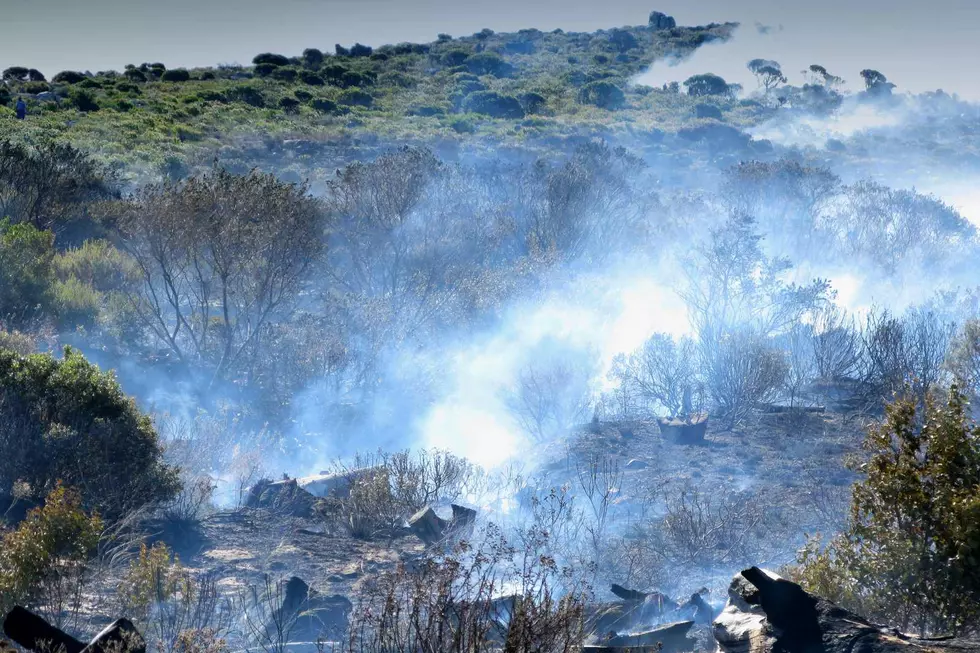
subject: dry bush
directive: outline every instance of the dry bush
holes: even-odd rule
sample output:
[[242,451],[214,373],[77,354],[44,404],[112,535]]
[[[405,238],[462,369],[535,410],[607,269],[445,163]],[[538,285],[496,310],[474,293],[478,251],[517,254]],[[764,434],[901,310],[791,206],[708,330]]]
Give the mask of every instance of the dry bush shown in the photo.
[[247,650],[259,649],[265,653],[284,653],[294,630],[297,626],[297,614],[285,609],[288,581],[282,578],[274,579],[265,573],[260,584],[252,584],[238,593],[235,602],[235,607],[239,617],[239,629]]
[[592,373],[589,369],[569,357],[536,362],[525,366],[518,375],[516,386],[507,398],[507,404],[514,418],[522,430],[535,441],[540,442],[556,437],[573,424],[584,421],[588,416],[593,403]]
[[151,548],[143,544],[137,557],[132,561],[117,590],[121,611],[132,618],[146,638],[149,645],[159,653],[171,653],[182,650],[194,642],[204,645],[206,633],[211,639],[211,646],[215,646],[230,630],[229,605],[219,594],[215,577],[207,574],[196,577],[186,570],[165,545],[158,543]]
[[439,653],[469,653],[502,649],[518,653],[533,652],[568,653],[579,650],[584,640],[584,608],[590,593],[588,588],[574,580],[570,570],[560,568],[554,559],[543,553],[548,535],[542,530],[527,531],[521,547],[514,547],[494,528],[490,526],[478,546],[462,543],[448,555],[427,558],[409,567],[402,565],[393,572],[382,575],[363,595],[352,616],[349,636],[343,647],[347,653],[412,653],[423,650]]
[[631,397],[636,397],[649,411],[656,406],[666,409],[669,417],[677,417],[692,410],[691,399],[696,387],[697,350],[693,341],[688,338],[676,340],[668,334],[659,333],[653,335],[638,351],[628,355],[621,355],[616,358],[611,375]]
[[816,314],[812,343],[813,357],[817,370],[817,376],[822,381],[831,383],[856,378],[860,373],[863,361],[861,334],[855,326],[854,321],[846,312],[835,305],[829,305]]
[[800,324],[794,327],[780,339],[785,355],[787,365],[782,389],[788,400],[791,408],[798,408],[806,402],[807,391],[818,376],[818,367],[813,351],[812,344],[816,337],[811,326]]
[[875,309],[868,313],[863,334],[865,366],[864,382],[866,390],[879,400],[886,400],[903,391],[907,384],[918,399],[923,400],[927,392],[944,382],[945,363],[954,331],[953,325],[944,321],[934,311],[913,307],[901,317],[896,317],[886,310]]
[[758,404],[773,401],[787,375],[787,364],[783,353],[774,348],[769,340],[748,332],[739,332],[723,336],[717,341],[703,343],[703,350],[706,372],[706,387],[718,410],[724,417],[728,428],[733,428]]
[[980,319],[971,319],[964,324],[952,342],[946,360],[946,368],[951,376],[962,389],[974,400],[980,395]]
[[436,450],[424,451],[413,453],[406,451],[389,454],[381,452],[371,455],[357,455],[350,465],[336,465],[334,472],[348,476],[344,490],[336,493],[320,504],[320,513],[355,537],[368,538],[399,530],[411,515],[429,505],[458,501],[463,497],[481,489],[486,478],[483,471],[462,458],[446,452]]

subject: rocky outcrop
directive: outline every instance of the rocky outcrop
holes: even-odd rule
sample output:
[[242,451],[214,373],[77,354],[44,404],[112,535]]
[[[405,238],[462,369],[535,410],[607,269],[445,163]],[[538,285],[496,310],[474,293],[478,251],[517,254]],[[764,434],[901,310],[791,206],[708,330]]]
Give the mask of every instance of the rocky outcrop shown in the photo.
[[826,600],[808,593],[798,585],[754,566],[736,575],[730,585],[728,603],[712,625],[719,653],[980,653],[980,642],[945,638],[939,639],[918,638],[876,625]]
[[676,21],[673,17],[658,11],[653,11],[649,17],[649,27],[656,30],[671,29],[675,28],[677,25]]

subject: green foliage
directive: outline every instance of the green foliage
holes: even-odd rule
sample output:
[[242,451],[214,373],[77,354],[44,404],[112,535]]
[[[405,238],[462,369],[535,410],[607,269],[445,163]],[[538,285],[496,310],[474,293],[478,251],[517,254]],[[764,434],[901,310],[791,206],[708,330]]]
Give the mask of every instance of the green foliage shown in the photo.
[[339,105],[335,102],[328,99],[319,98],[311,100],[311,106],[316,112],[327,114],[333,114],[337,113],[339,109]]
[[260,65],[283,66],[287,66],[290,62],[289,58],[281,54],[269,53],[262,53],[254,57],[252,63],[257,66]]
[[162,81],[171,82],[188,82],[191,78],[190,73],[185,69],[181,69],[172,69],[168,70],[162,74],[161,79]]
[[525,114],[524,110],[517,98],[492,91],[479,91],[468,95],[463,104],[465,110],[469,112],[487,115],[497,118],[514,119],[523,118]]
[[229,101],[236,102],[240,102],[256,108],[261,108],[265,106],[265,99],[261,91],[256,87],[245,85],[234,87],[228,90],[225,95]]
[[1,219],[0,224],[0,317],[14,324],[24,323],[47,310],[50,303],[50,286],[53,279],[54,236],[51,232],[39,230],[29,223],[11,224],[8,219]]
[[52,78],[52,82],[62,84],[76,84],[86,80],[86,76],[79,72],[73,71],[61,71]]
[[313,69],[317,69],[323,64],[325,56],[323,52],[315,48],[308,48],[303,51],[302,56],[303,62],[306,67]]
[[5,535],[0,550],[0,609],[5,613],[16,604],[44,612],[59,626],[66,609],[78,607],[81,587],[87,574],[87,562],[97,546],[102,530],[102,520],[96,515],[85,514],[79,494],[58,484],[49,493],[42,508],[32,510],[24,521],[13,531]]
[[74,349],[66,348],[61,361],[46,353],[24,357],[8,351],[0,351],[0,445],[6,454],[0,465],[0,492],[10,493],[15,484],[23,484],[29,496],[44,497],[61,480],[80,491],[85,505],[98,509],[105,516],[116,517],[131,509],[173,498],[179,488],[177,471],[163,463],[161,447],[151,422],[122,391],[114,376],[99,370]]
[[712,95],[723,95],[729,92],[729,86],[725,80],[717,75],[708,73],[693,76],[687,79],[683,84],[688,90],[689,95],[696,97],[700,97]]
[[590,104],[607,109],[617,109],[622,107],[625,103],[625,95],[621,89],[613,83],[606,81],[595,81],[583,86],[579,93],[579,101],[584,104]]
[[374,101],[373,96],[369,93],[358,88],[348,88],[342,92],[338,99],[338,103],[344,105],[352,106],[371,107]]
[[471,56],[466,60],[464,64],[469,72],[476,75],[491,75],[497,77],[504,77],[509,75],[514,68],[499,55],[491,52],[482,52]]
[[80,111],[85,112],[94,112],[100,109],[99,104],[95,96],[92,92],[85,90],[74,89],[69,96],[72,105]]
[[145,624],[155,606],[178,597],[185,596],[190,600],[193,592],[193,583],[177,557],[161,541],[150,547],[141,543],[139,554],[131,563],[117,590],[126,614],[131,616],[139,623]]
[[871,428],[864,444],[871,458],[862,468],[867,478],[854,486],[849,526],[824,549],[813,539],[801,553],[796,574],[806,586],[874,620],[925,634],[970,633],[980,621],[980,429],[969,419],[966,399],[953,387],[943,404],[930,397],[923,407],[910,399],[899,399],[887,407],[885,423]]
[[310,71],[302,71],[299,75],[301,81],[306,84],[313,86],[323,86],[325,83],[324,79],[319,75]]

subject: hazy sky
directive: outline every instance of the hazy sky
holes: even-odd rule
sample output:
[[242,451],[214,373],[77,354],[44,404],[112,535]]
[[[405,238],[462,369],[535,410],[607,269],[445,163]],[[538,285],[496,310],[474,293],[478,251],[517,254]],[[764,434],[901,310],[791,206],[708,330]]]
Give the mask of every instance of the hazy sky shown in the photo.
[[[348,44],[358,41],[372,45],[403,41],[429,42],[441,31],[459,36],[487,27],[500,31],[524,28],[587,30],[644,22],[653,8],[672,14],[683,25],[732,20],[745,23],[738,45],[706,59],[704,65],[744,67],[743,58],[765,57],[780,60],[788,73],[795,73],[810,63],[819,63],[848,80],[856,80],[860,68],[877,67],[902,88],[918,91],[940,88],[980,100],[980,0],[824,0],[801,3],[788,0],[491,0],[0,0],[0,69],[14,64],[38,68],[50,75],[62,69],[121,69],[125,64],[159,60],[171,67],[247,62],[260,50],[297,54],[309,46],[328,50],[337,42]],[[752,28],[756,21],[775,28],[765,40]]]

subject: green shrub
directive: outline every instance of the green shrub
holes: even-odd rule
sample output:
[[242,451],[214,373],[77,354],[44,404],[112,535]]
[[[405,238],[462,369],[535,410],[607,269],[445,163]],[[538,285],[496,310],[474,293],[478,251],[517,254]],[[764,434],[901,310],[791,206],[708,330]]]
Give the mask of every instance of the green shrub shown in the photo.
[[594,105],[602,108],[611,110],[623,107],[625,103],[625,95],[621,89],[616,85],[606,81],[596,81],[587,84],[580,90],[578,98],[581,103]]
[[123,73],[126,78],[134,82],[147,82],[147,77],[141,70],[135,69],[128,69]]
[[52,82],[60,84],[76,84],[86,80],[86,76],[79,72],[73,71],[61,71],[52,78]]
[[339,104],[353,106],[371,107],[373,103],[374,99],[372,95],[358,88],[350,88],[343,91],[338,100]]
[[75,327],[82,327],[89,328],[95,325],[99,317],[101,301],[101,296],[95,289],[76,278],[70,278],[65,281],[57,281],[52,284],[51,291],[52,310],[58,317],[59,324],[64,328],[71,329]]
[[260,77],[267,77],[272,75],[274,71],[276,71],[278,67],[272,64],[262,63],[255,66],[254,69],[255,74]]
[[547,102],[544,96],[535,92],[528,92],[519,96],[519,101],[527,114],[531,114],[538,113],[544,109]]
[[54,236],[50,231],[42,231],[28,223],[11,224],[8,219],[0,219],[0,317],[14,324],[27,322],[33,317],[48,310],[50,303],[50,287],[53,280]]
[[471,121],[464,118],[457,118],[451,121],[450,126],[456,133],[465,134],[474,133],[475,128]]
[[308,91],[301,89],[297,89],[299,90],[294,91],[294,97],[301,102],[309,102],[313,98],[313,94]]
[[311,100],[310,104],[313,109],[320,113],[326,113],[333,114],[338,112],[338,104],[332,100],[319,98]]
[[45,614],[56,626],[61,626],[66,613],[78,609],[81,598],[81,590],[88,574],[87,562],[97,547],[103,526],[99,516],[86,514],[79,494],[58,484],[48,494],[43,507],[31,511],[23,522],[13,531],[5,535],[0,550],[0,609],[5,613],[15,605],[22,605]]
[[302,71],[299,76],[301,81],[306,84],[313,86],[323,86],[325,83],[323,78],[319,75],[310,71]]
[[12,96],[11,92],[4,86],[0,86],[0,106],[7,106],[11,102]]
[[225,95],[228,100],[234,102],[240,102],[257,108],[261,108],[265,106],[265,100],[260,90],[251,86],[237,86],[228,90]]
[[793,573],[804,586],[873,620],[926,634],[955,634],[972,632],[980,621],[980,429],[970,418],[966,399],[954,387],[942,403],[930,398],[922,408],[916,400],[900,399],[887,408],[885,423],[870,429],[864,445],[872,457],[862,468],[867,477],[854,486],[849,526],[823,550],[818,540],[809,540]]
[[99,111],[100,107],[94,95],[89,91],[76,89],[72,91],[69,97],[74,107],[83,112],[94,112]]
[[271,75],[274,79],[287,82],[294,82],[298,75],[298,71],[294,68],[290,67],[279,67],[274,69]]
[[141,92],[140,88],[136,85],[129,82],[121,81],[116,84],[116,90],[121,93],[134,94],[140,94]]
[[374,81],[372,77],[368,75],[352,71],[347,71],[342,74],[340,81],[341,85],[348,87],[358,87],[370,85]]
[[454,67],[463,65],[470,56],[471,53],[465,50],[456,49],[445,52],[440,59],[443,65],[449,67]]
[[295,112],[298,108],[300,104],[299,100],[295,98],[286,96],[280,99],[279,105],[282,109],[287,112]]
[[480,91],[471,94],[466,98],[463,104],[465,111],[482,114],[497,118],[518,119],[525,117],[525,112],[517,98],[491,91]]
[[325,57],[324,53],[318,49],[314,48],[308,48],[303,51],[302,56],[304,65],[312,69],[317,69],[323,64]]
[[471,56],[466,60],[465,65],[468,71],[477,75],[492,75],[498,77],[503,77],[508,75],[512,72],[513,67],[505,61],[498,54],[490,52],[482,52]]
[[163,73],[161,77],[161,81],[174,82],[186,82],[190,80],[190,73],[185,69],[170,69]]
[[205,81],[212,80],[216,79],[216,75],[210,71],[206,71],[200,74],[200,79]]
[[257,66],[259,65],[286,66],[290,64],[289,58],[283,55],[272,53],[262,53],[253,58],[252,63]]
[[355,43],[355,45],[351,47],[349,52],[350,56],[355,57],[369,57],[373,52],[373,48],[359,43]]
[[79,491],[85,505],[111,518],[118,517],[132,509],[172,499],[179,489],[178,472],[163,462],[161,447],[149,417],[141,413],[133,400],[124,394],[112,373],[102,372],[75,350],[66,347],[61,361],[46,353],[23,357],[9,351],[0,351],[0,446],[5,455],[0,462],[0,493],[11,493],[15,485],[22,483],[28,496],[43,498],[62,481]]

